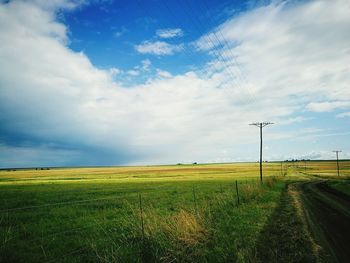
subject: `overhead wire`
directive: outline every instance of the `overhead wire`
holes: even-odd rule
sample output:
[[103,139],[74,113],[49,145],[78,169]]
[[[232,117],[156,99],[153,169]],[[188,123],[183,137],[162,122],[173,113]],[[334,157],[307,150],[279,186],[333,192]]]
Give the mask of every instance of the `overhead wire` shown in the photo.
[[[192,24],[196,27],[196,31],[205,38],[208,43],[211,43],[212,49],[212,53],[217,59],[218,64],[215,61],[211,64],[207,64],[206,66],[196,71],[204,75],[206,79],[212,80],[213,74],[222,74],[226,72],[226,77],[230,77],[228,78],[231,79],[224,84],[227,88],[228,83],[227,82],[231,81],[235,86],[242,90],[245,90],[243,85],[242,78],[232,70],[232,64],[228,65],[227,63],[231,60],[223,53],[218,48],[218,44],[224,47],[226,45],[223,45],[216,33],[212,36],[216,39],[214,40],[212,37],[202,30],[198,24],[202,23],[198,19],[196,20],[193,19],[193,15],[189,14],[188,10],[183,7],[182,8],[186,13],[188,18],[190,18],[193,22]],[[249,87],[245,87],[248,92],[248,97],[243,97],[239,96],[236,98],[238,102],[246,105],[248,100],[251,104],[253,101]],[[189,48],[187,44],[182,46],[184,52],[190,59],[194,56],[198,56],[198,53],[195,53],[192,48]],[[178,20],[172,9],[167,3],[166,0],[161,1],[173,19]],[[152,16],[147,8],[147,5],[143,6],[140,0],[135,1],[143,11],[150,17]],[[222,88],[225,93],[229,93],[231,97],[233,94],[228,92],[233,89]],[[183,21],[179,22],[177,20],[174,24],[177,26],[183,24]],[[195,13],[192,7],[187,3],[188,8],[194,13]],[[221,83],[225,82],[224,78]],[[185,26],[181,26],[182,28],[186,28]],[[234,63],[234,56],[232,60]],[[177,2],[181,4],[181,1]]]
[[[201,22],[197,17],[196,15],[192,15],[185,9],[187,8],[183,8],[187,13],[188,17],[190,17],[193,22],[194,27],[195,26],[197,31],[211,44],[212,50],[218,61],[222,62],[224,66],[227,73],[231,76],[231,80],[240,88],[243,89],[242,84],[236,74],[232,71],[231,66],[228,66],[227,61],[228,63],[229,58],[227,58],[226,54],[221,52],[222,51],[218,49],[218,45],[224,46],[223,45],[220,40],[215,33],[214,35],[213,33],[213,37],[209,34],[206,33],[204,27]],[[189,3],[185,0],[184,2],[193,14],[195,14],[195,11]],[[252,98],[248,97],[249,102],[252,102]],[[239,100],[243,103],[247,103],[242,99]]]
[[[184,45],[183,44],[182,49],[187,57],[191,60],[193,57],[197,55],[197,54],[193,52],[194,51],[186,46],[188,45]],[[161,2],[163,5],[167,10],[172,18],[175,19],[176,19],[176,17],[169,6],[168,6],[166,2],[162,1]],[[151,13],[148,11],[147,6],[142,6],[140,0],[136,0],[140,8],[143,8],[143,11],[150,17],[152,17]],[[209,71],[204,68],[200,69],[196,69],[196,71],[204,75],[208,75]],[[180,23],[174,22],[174,19],[173,22],[173,23],[175,27],[178,27]],[[165,28],[167,27],[166,25]]]
[[[208,35],[207,37],[206,33],[199,29],[199,27],[196,22],[192,19],[192,23],[187,24],[192,24],[196,26],[195,30],[207,40],[207,42],[210,42],[214,49],[212,53],[222,65],[220,67],[215,61],[212,65],[207,65],[203,68],[202,72],[204,72],[209,80],[211,80],[215,73],[221,74],[224,72],[223,67],[225,68],[225,58],[221,54],[213,40]],[[239,80],[231,70],[226,63],[226,70],[227,74],[230,79],[234,84],[236,86],[242,89],[242,85]],[[176,20],[177,18],[176,16],[165,0],[161,1],[168,11],[171,16]],[[184,6],[182,5],[181,9],[185,11],[187,18],[193,18],[188,12]],[[248,102],[239,96],[236,100],[240,103],[245,104]],[[231,90],[233,89],[222,88],[223,92],[229,94],[230,97],[233,94],[228,92]],[[175,24],[180,25],[184,23],[181,19],[181,22],[176,21]],[[194,54],[192,49],[189,48],[190,53]],[[221,80],[222,84],[225,80]],[[182,28],[186,28],[184,25]],[[194,55],[199,55],[197,53]],[[181,2],[176,2],[179,3]]]
[[[225,62],[225,59],[222,54],[218,51],[216,46],[212,39],[208,36],[202,32],[200,32],[199,28],[196,24],[196,21],[195,24],[198,32],[211,42],[214,49],[215,56],[220,57],[219,62]],[[183,50],[190,59],[193,56],[198,56],[198,53],[195,53],[192,48],[188,48],[188,46],[184,44],[183,49]],[[239,80],[235,75],[230,68],[228,68],[228,72],[232,81],[236,84],[234,85],[241,87]],[[212,74],[215,74],[209,69],[209,65],[197,71],[210,78]],[[174,20],[177,20],[176,16],[169,5],[168,5],[166,1],[162,0],[164,1],[161,1],[171,16]],[[147,9],[147,6],[142,6],[140,0],[137,0],[139,7],[144,9],[148,16],[153,17]],[[215,62],[210,66],[214,68],[216,72],[222,72],[222,67],[218,66]],[[183,22],[179,22],[177,21],[173,24],[176,26],[183,24]],[[185,8],[181,8],[186,11],[188,17],[191,17]],[[185,28],[187,27],[183,26],[183,25],[179,27]],[[224,92],[227,92],[226,88]],[[241,102],[243,102],[242,99]],[[224,66],[225,68],[225,63]]]
[[[221,38],[224,43],[224,48],[225,46],[227,47],[226,49],[230,55],[233,61],[233,62],[236,66],[238,73],[240,79],[246,84],[249,84],[249,82],[246,76],[242,70],[236,58],[236,55],[234,54],[233,53],[229,43],[219,27],[217,27],[217,31],[219,35],[218,39],[219,38]],[[210,8],[209,8],[207,0],[203,0],[199,2],[202,3],[203,3],[208,13],[210,12]],[[256,97],[254,93],[252,93],[248,85],[246,87],[246,88],[249,93],[250,97],[251,96],[255,102],[256,98]],[[213,32],[215,36],[216,35],[216,31],[214,30]]]

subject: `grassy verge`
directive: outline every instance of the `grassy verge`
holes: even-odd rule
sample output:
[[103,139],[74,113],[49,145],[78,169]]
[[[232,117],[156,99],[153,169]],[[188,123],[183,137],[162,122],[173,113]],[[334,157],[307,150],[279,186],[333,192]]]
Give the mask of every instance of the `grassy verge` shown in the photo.
[[333,188],[341,192],[350,196],[350,179],[345,180],[341,179],[339,180],[334,180],[329,182],[328,184]]

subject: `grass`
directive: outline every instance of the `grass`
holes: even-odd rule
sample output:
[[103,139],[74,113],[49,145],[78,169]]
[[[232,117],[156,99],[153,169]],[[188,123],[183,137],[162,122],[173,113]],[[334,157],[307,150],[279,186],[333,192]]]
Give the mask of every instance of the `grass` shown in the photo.
[[[303,176],[293,176],[294,172],[302,169],[295,165],[288,168],[288,175],[276,178],[281,175],[280,163],[264,163],[265,177],[262,187],[258,179],[258,163],[240,163],[242,164],[192,165],[63,169],[0,171],[0,262],[263,262],[286,259],[313,259],[309,242],[305,237],[304,231],[286,191],[287,182],[298,180]],[[237,200],[235,185],[238,180],[240,205]],[[273,252],[268,252],[269,243],[274,244]],[[278,238],[285,228],[288,230],[282,238]],[[291,245],[289,240],[298,240]],[[278,226],[284,227],[277,231]]]
[[343,180],[342,179],[335,181],[331,181],[329,184],[331,187],[341,192],[350,196],[350,180]]
[[309,237],[307,231],[305,231],[302,219],[298,214],[297,208],[294,204],[293,196],[289,193],[290,189],[286,188],[282,191],[280,200],[277,207],[270,216],[271,220],[265,226],[257,243],[259,253],[258,258],[263,262],[318,262],[317,257],[313,252],[313,246],[312,241]]

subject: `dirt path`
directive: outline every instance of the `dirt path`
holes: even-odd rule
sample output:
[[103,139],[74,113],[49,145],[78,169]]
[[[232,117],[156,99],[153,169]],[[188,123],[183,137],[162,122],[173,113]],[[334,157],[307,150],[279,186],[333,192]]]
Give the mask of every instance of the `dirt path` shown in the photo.
[[350,256],[350,197],[328,186],[325,180],[312,181],[314,182],[301,183],[298,185],[304,206],[309,226],[313,235],[319,244],[333,257],[335,262],[349,262]]

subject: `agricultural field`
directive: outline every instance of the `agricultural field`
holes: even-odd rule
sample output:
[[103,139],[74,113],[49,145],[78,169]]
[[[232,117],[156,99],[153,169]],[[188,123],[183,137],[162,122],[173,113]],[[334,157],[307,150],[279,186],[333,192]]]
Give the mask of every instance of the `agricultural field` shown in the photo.
[[[316,234],[324,231],[308,227],[308,218],[303,216],[303,199],[314,205],[314,192],[319,193],[318,189],[326,189],[325,193],[341,192],[343,201],[339,204],[339,211],[345,210],[344,220],[347,220],[350,170],[350,161],[341,162],[341,176],[337,176],[335,162],[308,162],[264,163],[264,179],[261,185],[259,178],[259,167],[257,163],[180,165],[131,167],[58,168],[47,170],[0,170],[0,262],[332,262],[338,260],[331,246],[325,245],[327,237],[318,238]],[[329,206],[338,207],[337,203]]]

